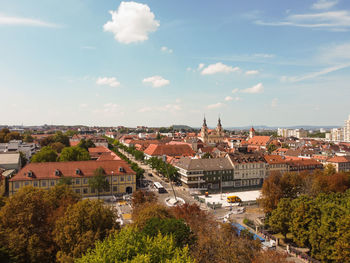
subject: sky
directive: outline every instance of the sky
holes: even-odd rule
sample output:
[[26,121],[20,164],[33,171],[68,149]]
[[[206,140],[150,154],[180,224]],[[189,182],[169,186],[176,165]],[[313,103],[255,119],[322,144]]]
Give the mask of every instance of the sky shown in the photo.
[[223,127],[254,125],[284,126],[301,125],[330,125],[341,126],[350,113],[350,0],[297,0],[291,1],[269,0],[234,1],[230,0],[145,0],[140,2],[107,0],[1,0],[0,8],[0,124],[13,124],[36,125],[48,124],[116,126],[168,126],[174,124],[181,124],[200,127],[205,114],[209,126],[215,126],[220,115]]

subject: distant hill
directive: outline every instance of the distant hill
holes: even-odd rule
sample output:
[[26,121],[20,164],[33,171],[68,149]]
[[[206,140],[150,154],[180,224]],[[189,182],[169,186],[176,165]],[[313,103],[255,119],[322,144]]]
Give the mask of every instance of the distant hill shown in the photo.
[[[276,130],[279,128],[297,129],[301,129],[302,128],[306,130],[318,130],[321,128],[323,128],[327,130],[334,128],[338,128],[340,127],[336,125],[332,126],[321,126],[305,125],[287,126],[281,126],[275,127],[277,126],[270,126],[260,125],[258,126],[252,126],[257,130]],[[223,127],[227,130],[248,130],[252,127],[250,126],[244,126],[240,127]]]
[[174,125],[170,126],[174,128],[172,129],[179,130],[192,130],[193,128],[189,126],[185,125]]

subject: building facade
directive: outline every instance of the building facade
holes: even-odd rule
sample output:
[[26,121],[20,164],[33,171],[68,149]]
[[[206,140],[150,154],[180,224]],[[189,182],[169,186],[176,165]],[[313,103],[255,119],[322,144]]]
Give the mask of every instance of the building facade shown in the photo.
[[203,123],[200,134],[199,139],[201,139],[203,143],[208,144],[215,144],[223,142],[225,136],[223,128],[222,127],[221,120],[219,117],[217,127],[213,130],[209,130],[207,126],[206,120],[204,117]]
[[92,197],[98,195],[97,191],[89,186],[89,178],[93,178],[95,170],[101,167],[109,183],[109,189],[99,193],[101,195],[119,195],[129,193],[131,193],[136,190],[136,174],[129,166],[126,162],[119,160],[113,160],[109,161],[88,161],[66,162],[30,163],[23,168],[14,176],[9,181],[9,195],[13,195],[21,188],[25,186],[31,186],[43,189],[48,189],[58,184],[63,177],[71,179],[71,185],[70,186],[74,192],[82,195],[82,197]]

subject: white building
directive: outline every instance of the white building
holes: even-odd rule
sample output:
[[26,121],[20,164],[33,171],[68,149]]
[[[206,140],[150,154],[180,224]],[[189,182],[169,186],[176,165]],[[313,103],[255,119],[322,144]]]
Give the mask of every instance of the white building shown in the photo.
[[341,128],[333,128],[332,130],[331,128],[329,140],[332,141],[336,141],[341,142],[339,141],[344,141],[344,130]]
[[303,129],[294,129],[278,128],[277,135],[283,137],[291,137],[302,138],[307,137],[307,131]]
[[348,120],[345,121],[345,123],[343,131],[343,138],[344,136],[343,140],[346,142],[350,142],[350,116],[349,114]]

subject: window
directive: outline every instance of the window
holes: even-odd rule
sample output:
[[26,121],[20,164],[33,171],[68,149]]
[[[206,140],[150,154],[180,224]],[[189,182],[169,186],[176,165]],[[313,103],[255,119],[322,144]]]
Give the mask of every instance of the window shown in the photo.
[[129,174],[128,179],[128,181],[131,181],[131,176]]
[[31,183],[29,181],[25,181],[25,186],[29,185]]
[[54,186],[55,185],[55,181],[52,180],[50,183],[51,186]]
[[76,179],[75,182],[75,184],[80,184],[80,179]]
[[34,181],[33,186],[36,187],[38,186],[38,182],[36,181]]
[[15,182],[15,189],[18,189],[19,187],[19,182]]
[[124,180],[124,176],[122,176],[119,178],[121,179],[119,180],[123,182]]
[[88,184],[88,179],[86,178],[83,179],[83,184]]
[[75,189],[75,193],[81,194],[80,193],[80,189]]
[[46,181],[42,181],[41,185],[42,187],[46,187]]
[[117,192],[118,191],[118,187],[117,186],[113,186],[113,192]]
[[88,189],[86,188],[84,188],[83,191],[84,194],[87,194],[88,193]]

